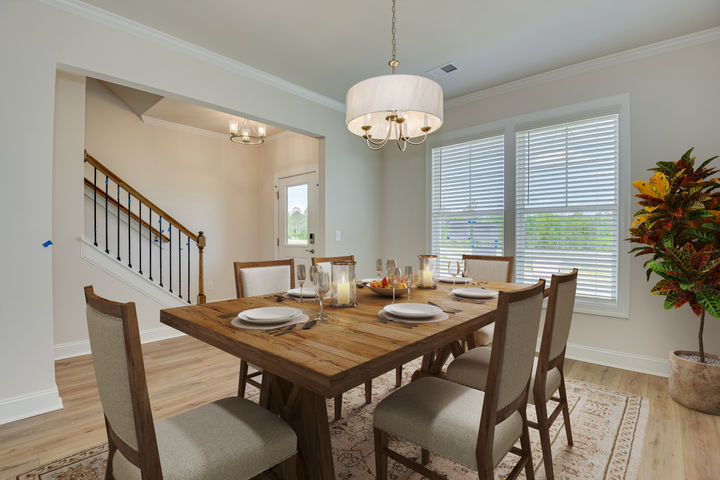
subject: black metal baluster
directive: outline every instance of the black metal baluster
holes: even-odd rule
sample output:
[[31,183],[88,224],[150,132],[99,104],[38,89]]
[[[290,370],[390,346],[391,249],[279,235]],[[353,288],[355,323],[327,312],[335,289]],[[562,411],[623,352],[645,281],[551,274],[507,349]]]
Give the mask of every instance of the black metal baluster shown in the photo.
[[97,238],[97,211],[96,213],[97,207],[97,184],[96,186],[97,180],[97,169],[98,168],[94,167],[93,193],[93,214],[94,236],[94,246],[98,247]]
[[158,222],[159,240],[158,238],[159,252],[159,272],[160,278],[159,285],[163,288],[163,273],[162,252],[162,248],[163,234],[164,230],[162,228],[162,218],[160,215]]
[[149,218],[148,222],[149,228],[149,243],[148,241],[149,247],[149,280],[151,281],[153,280],[152,275],[152,247],[153,241],[152,236],[153,238],[152,225],[152,211],[149,207]]
[[120,252],[120,187],[121,186],[117,185],[117,198],[116,196],[117,202],[117,257],[116,257],[118,261],[121,261]]
[[137,200],[139,201],[138,214],[138,244],[139,264],[138,262],[139,268],[139,274],[143,275],[142,268],[142,256],[141,233],[142,223],[141,216],[142,204],[141,200]]
[[108,240],[108,196],[109,198],[108,187],[109,180],[106,174],[105,187],[105,248],[106,246],[105,252],[109,255]]
[[169,263],[169,292],[171,293],[173,292],[172,287],[172,232],[172,225],[173,224],[169,223],[169,253],[168,257]]
[[178,230],[178,280],[179,278],[178,292],[179,298],[182,299],[182,260],[181,256],[182,248],[182,233]]
[[190,244],[190,239],[188,236],[188,240],[186,245],[187,249],[187,302],[191,304],[190,287],[190,249],[191,251]]
[[128,217],[127,215],[128,223],[128,267],[132,269],[131,258],[131,195],[128,191]]

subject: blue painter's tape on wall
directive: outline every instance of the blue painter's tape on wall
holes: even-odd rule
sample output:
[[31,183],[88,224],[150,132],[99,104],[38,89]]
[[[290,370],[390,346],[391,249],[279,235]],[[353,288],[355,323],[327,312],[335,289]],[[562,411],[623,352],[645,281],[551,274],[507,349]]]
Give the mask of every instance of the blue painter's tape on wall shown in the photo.
[[53,242],[49,240],[45,242],[41,245],[46,248],[54,244],[53,243]]

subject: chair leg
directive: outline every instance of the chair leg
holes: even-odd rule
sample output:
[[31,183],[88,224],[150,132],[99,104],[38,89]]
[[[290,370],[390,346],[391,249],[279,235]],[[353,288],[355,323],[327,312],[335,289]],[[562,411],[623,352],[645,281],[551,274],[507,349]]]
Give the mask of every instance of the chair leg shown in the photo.
[[429,451],[423,448],[421,450],[421,465],[425,465],[429,464],[430,460],[430,455]]
[[527,463],[526,461],[525,468],[526,480],[534,480],[534,472],[532,460],[532,450],[530,441],[527,417],[523,406],[521,413],[523,420],[523,429],[521,437],[521,444],[522,450],[527,458]]
[[538,429],[541,442],[541,446],[543,457],[543,461],[546,474],[546,480],[553,480],[554,478],[552,454],[552,448],[549,430],[550,426],[547,413],[547,407],[546,402],[540,401],[535,404],[537,419]]
[[238,389],[238,397],[243,398],[245,397],[246,386],[247,382],[246,382],[248,371],[248,366],[247,361],[241,360],[240,369]]
[[365,403],[368,404],[372,403],[372,380],[365,382]]
[[564,423],[568,445],[571,446],[573,445],[573,441],[571,427],[569,409],[564,379],[564,374],[561,378],[561,383],[559,389],[560,397],[562,405],[562,411]]
[[334,398],[334,421],[339,421],[342,415],[342,403],[343,395],[341,394]]
[[375,453],[376,475],[376,480],[388,480],[388,458],[384,451],[388,445],[388,434],[374,427],[374,445]]
[[396,368],[396,388],[399,388],[402,384],[403,367],[402,365]]
[[283,462],[282,467],[282,476],[284,480],[297,480],[297,455],[294,455]]

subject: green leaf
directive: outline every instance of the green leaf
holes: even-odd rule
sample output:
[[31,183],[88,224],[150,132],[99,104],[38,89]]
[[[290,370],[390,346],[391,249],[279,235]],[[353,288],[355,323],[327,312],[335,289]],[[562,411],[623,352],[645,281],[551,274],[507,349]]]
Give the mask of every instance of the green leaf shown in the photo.
[[716,318],[720,318],[720,293],[716,292],[712,292],[705,290],[696,292],[696,297],[700,305],[711,315]]
[[679,285],[681,289],[685,291],[690,289],[694,284],[694,282],[680,282]]
[[672,246],[666,246],[668,251],[676,262],[686,271],[693,271],[692,266],[686,254],[680,250]]
[[658,295],[666,295],[672,293],[670,292],[675,292],[676,296],[678,294],[679,286],[677,282],[666,280],[662,280],[656,284],[651,290],[651,294]]
[[705,242],[711,243],[715,241],[716,237],[714,234],[705,230],[697,229],[688,229],[683,231],[683,235],[691,236],[699,239]]
[[688,216],[692,220],[700,218],[713,217],[714,215],[711,211],[703,209],[704,210],[694,210],[690,211]]
[[702,224],[702,227],[706,229],[718,232],[720,232],[720,224],[716,223],[706,223]]
[[664,235],[662,240],[663,244],[666,248],[669,248],[674,247],[674,243],[675,231],[667,231]]
[[718,158],[718,156],[714,156],[703,162],[698,168],[698,170],[703,168],[707,165],[714,160]]
[[677,292],[670,292],[666,297],[664,303],[664,308],[667,310],[673,309],[675,305],[675,302],[677,298],[678,294]]
[[673,271],[678,268],[672,264],[668,262],[658,263],[651,261],[648,263],[648,267],[656,273],[667,273]]
[[658,169],[667,175],[672,175],[677,172],[676,171],[676,166],[675,162],[660,161],[655,164],[658,166]]
[[646,279],[648,282],[653,271],[651,270],[653,269],[647,269],[646,274]]

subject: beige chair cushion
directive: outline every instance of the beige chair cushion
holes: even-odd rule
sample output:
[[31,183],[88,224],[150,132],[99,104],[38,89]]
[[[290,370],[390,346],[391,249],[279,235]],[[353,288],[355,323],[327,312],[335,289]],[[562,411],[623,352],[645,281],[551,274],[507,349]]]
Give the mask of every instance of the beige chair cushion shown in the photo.
[[[400,437],[439,455],[473,469],[477,470],[476,449],[484,398],[484,392],[433,377],[425,377],[409,384],[391,394],[379,403],[374,412],[374,424],[378,429]],[[521,436],[523,423],[519,412],[514,412],[511,416],[496,426],[493,447],[493,466],[498,464]]]
[[478,330],[479,338],[479,345],[482,346],[491,345],[493,341],[495,324],[493,323],[484,327],[483,327]]
[[507,282],[508,271],[509,267],[509,262],[501,260],[491,260],[467,259],[464,261],[465,269],[464,276],[470,277],[475,281],[502,282]]
[[[198,480],[249,479],[258,474],[296,454],[297,437],[290,427],[269,411],[249,401],[232,397],[205,405],[174,417],[156,423],[155,427],[163,476],[167,480]],[[141,480],[140,470],[116,451],[113,462],[113,472],[116,480]]]
[[290,267],[285,264],[280,266],[254,267],[241,269],[240,273],[243,290],[243,297],[249,297],[284,292],[290,289],[291,281]]
[[[491,349],[490,347],[481,347],[469,351],[461,355],[451,362],[447,369],[447,379],[457,383],[484,391],[487,380],[489,368]],[[547,374],[545,395],[548,400],[559,387],[561,382],[561,375],[558,368],[553,368]],[[533,372],[530,384],[528,402],[534,405],[533,391],[532,391],[537,370],[538,359],[536,358],[533,365]]]

